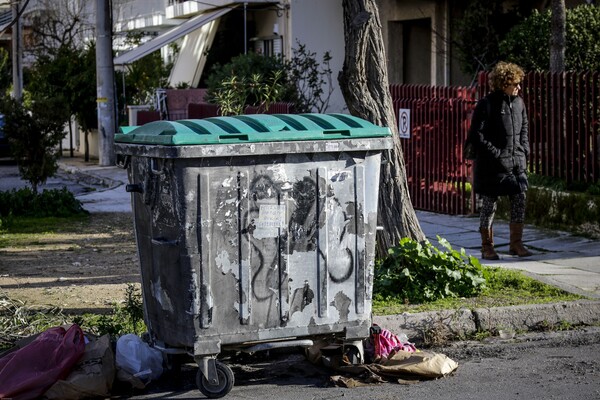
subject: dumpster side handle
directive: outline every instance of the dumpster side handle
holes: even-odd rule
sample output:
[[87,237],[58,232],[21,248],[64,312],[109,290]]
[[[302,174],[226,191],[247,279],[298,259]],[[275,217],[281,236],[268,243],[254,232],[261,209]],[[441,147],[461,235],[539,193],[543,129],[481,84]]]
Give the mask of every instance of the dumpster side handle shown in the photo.
[[123,169],[127,169],[129,165],[131,157],[128,155],[117,154],[116,158],[116,162],[115,165],[120,168]]
[[151,241],[153,245],[162,246],[176,246],[180,243],[179,242],[178,240],[169,240],[162,238],[152,238]]
[[163,159],[158,159],[152,158],[150,159],[149,160],[149,171],[154,175],[163,175],[165,172],[165,160]]
[[126,192],[131,193],[133,192],[138,193],[143,193],[143,189],[142,185],[138,184],[127,184],[125,188],[126,190]]

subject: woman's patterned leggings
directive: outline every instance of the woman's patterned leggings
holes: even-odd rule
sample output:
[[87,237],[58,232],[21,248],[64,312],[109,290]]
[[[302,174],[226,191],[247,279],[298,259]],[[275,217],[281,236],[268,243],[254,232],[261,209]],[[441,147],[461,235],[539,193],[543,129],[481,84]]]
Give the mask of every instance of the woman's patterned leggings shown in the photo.
[[[497,204],[498,196],[491,196],[481,195],[482,201],[482,206],[480,212],[480,228],[491,229],[497,208]],[[510,223],[523,223],[525,215],[525,202],[526,198],[525,193],[521,193],[509,196],[510,206]]]

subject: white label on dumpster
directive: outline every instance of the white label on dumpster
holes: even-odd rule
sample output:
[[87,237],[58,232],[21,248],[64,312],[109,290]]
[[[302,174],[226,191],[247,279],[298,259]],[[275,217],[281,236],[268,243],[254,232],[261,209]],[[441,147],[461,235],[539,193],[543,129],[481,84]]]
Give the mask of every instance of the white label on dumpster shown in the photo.
[[286,228],[286,217],[285,219],[286,209],[285,205],[261,204],[259,208],[259,212],[258,219],[255,221],[256,227],[253,233],[253,237],[260,238],[277,237],[279,234],[278,228]]

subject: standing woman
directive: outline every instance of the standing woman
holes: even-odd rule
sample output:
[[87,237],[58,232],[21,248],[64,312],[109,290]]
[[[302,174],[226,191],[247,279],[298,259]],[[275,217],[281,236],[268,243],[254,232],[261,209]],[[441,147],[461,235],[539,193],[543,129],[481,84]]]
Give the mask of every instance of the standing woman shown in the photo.
[[518,94],[524,73],[520,67],[511,63],[499,62],[490,73],[489,80],[493,91],[477,103],[472,119],[469,134],[469,139],[477,150],[474,165],[474,190],[482,200],[480,215],[480,230],[482,241],[482,259],[495,260],[500,259],[494,248],[493,231],[493,224],[499,196],[508,196],[510,201],[510,241],[509,254],[524,257],[532,255],[522,244],[523,227],[525,214],[525,195],[528,185],[526,171],[529,152],[528,123],[524,102]]

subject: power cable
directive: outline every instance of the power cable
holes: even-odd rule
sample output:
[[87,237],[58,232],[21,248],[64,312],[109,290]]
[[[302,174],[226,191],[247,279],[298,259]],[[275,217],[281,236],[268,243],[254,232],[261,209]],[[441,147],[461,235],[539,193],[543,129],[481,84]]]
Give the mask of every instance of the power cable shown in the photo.
[[26,0],[25,3],[20,11],[17,12],[17,16],[1,31],[0,30],[0,34],[3,34],[4,32],[18,21],[24,12],[30,0]]

